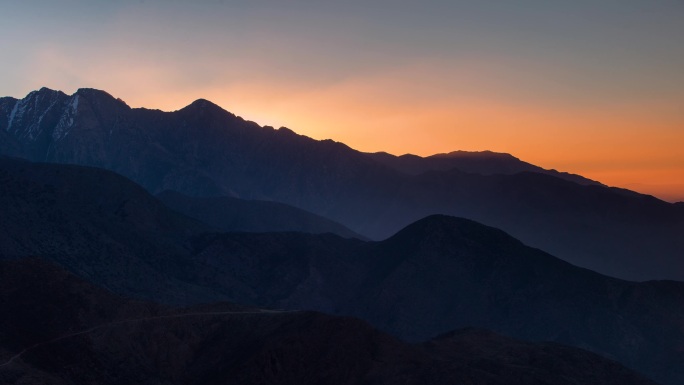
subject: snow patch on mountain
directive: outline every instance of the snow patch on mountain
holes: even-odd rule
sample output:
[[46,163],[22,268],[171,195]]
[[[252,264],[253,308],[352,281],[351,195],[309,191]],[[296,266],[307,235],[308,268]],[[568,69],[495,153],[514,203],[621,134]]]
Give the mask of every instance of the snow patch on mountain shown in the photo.
[[70,103],[70,108],[72,113],[75,114],[77,110],[79,102],[79,95],[75,95],[72,99]]
[[22,101],[23,100],[17,100],[9,116],[8,121],[8,125],[6,129],[6,131],[10,131],[11,128],[19,106]]
[[68,107],[66,108],[53,132],[52,136],[53,140],[60,140],[66,137],[69,133],[74,124],[74,121],[78,107],[79,101],[79,96],[77,94],[71,97]]
[[[42,118],[45,114],[47,110],[44,110],[40,117],[39,117],[38,121],[34,120],[31,121],[30,124],[25,131],[23,136],[27,136],[30,140],[34,140],[38,135],[40,131],[40,125]],[[39,93],[35,91],[29,94],[29,95],[27,104],[32,104],[32,110],[35,115],[35,112],[39,111],[39,104],[42,98]],[[34,103],[29,103],[32,101]]]

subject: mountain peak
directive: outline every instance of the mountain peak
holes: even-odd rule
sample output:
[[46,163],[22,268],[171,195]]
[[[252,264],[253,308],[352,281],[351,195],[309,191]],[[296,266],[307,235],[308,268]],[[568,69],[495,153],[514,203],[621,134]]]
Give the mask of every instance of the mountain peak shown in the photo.
[[496,228],[490,227],[468,219],[446,215],[438,214],[428,216],[413,223],[407,226],[390,238],[418,240],[443,240],[458,241],[462,239],[470,239],[472,244],[472,239],[502,239],[506,238],[512,241],[519,242],[504,232]]
[[67,95],[60,91],[51,89],[46,87],[43,87],[36,91],[32,91],[26,96],[25,100],[29,100],[38,99],[48,98],[52,100],[59,97],[66,97]]
[[280,127],[279,127],[277,131],[282,134],[285,134],[291,136],[300,136],[292,130],[287,127],[282,126]]
[[213,114],[220,113],[228,114],[232,116],[236,116],[235,115],[227,111],[220,106],[208,100],[203,98],[199,98],[194,101],[185,107],[179,110],[180,111],[197,113],[198,111],[200,114],[209,113]]
[[440,153],[429,156],[429,158],[461,158],[482,159],[486,158],[495,159],[520,160],[518,158],[508,153],[493,152],[489,150],[479,151],[471,151],[457,150],[447,153]]
[[127,109],[131,108],[120,98],[116,98],[110,94],[105,91],[97,89],[91,88],[80,88],[71,96],[74,97],[79,96],[83,98],[92,102],[99,103],[105,103],[105,105],[117,104],[122,107]]
[[192,102],[190,105],[197,105],[199,106],[207,104],[211,105],[215,105],[214,103],[208,100],[203,98],[199,98]]
[[440,214],[432,214],[409,225],[402,230],[428,229],[443,228],[448,229],[466,227],[481,227],[485,228],[488,227],[468,219],[446,215]]
[[43,94],[60,94],[65,95],[62,91],[56,90],[51,89],[47,87],[41,87],[38,91],[34,91]]
[[80,88],[74,93],[73,97],[77,95],[88,99],[95,98],[100,98],[115,99],[114,97],[105,91],[97,89],[91,88]]
[[185,108],[190,107],[204,109],[218,109],[223,110],[223,108],[222,108],[216,104],[208,100],[203,98],[199,98]]

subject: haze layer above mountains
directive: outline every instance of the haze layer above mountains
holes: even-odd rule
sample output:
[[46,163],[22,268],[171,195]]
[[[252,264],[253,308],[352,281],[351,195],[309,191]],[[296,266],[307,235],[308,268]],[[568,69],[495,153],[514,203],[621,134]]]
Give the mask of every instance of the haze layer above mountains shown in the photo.
[[225,196],[285,203],[337,222],[357,234],[373,239],[384,239],[410,223],[431,214],[445,214],[468,218],[502,229],[529,245],[543,249],[569,262],[613,276],[630,279],[684,279],[684,207],[625,190],[610,188],[578,176],[542,169],[505,154],[487,153],[454,153],[424,158],[362,153],[330,140],[316,141],[283,128],[262,127],[238,117],[205,100],[199,100],[176,112],[129,108],[125,103],[102,91],[83,88],[71,96],[44,88],[20,99],[0,98],[0,150],[3,154],[38,161],[96,166],[117,172],[135,181],[154,194],[170,189],[195,198]]

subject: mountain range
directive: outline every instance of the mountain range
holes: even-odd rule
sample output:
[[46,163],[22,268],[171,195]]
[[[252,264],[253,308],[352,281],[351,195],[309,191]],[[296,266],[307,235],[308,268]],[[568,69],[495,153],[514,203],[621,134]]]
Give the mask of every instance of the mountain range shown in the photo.
[[132,107],[102,91],[82,88],[72,95],[44,88],[21,99],[0,97],[0,383],[244,383],[397,383],[567,384],[588,383],[651,384],[644,376],[667,385],[684,384],[684,282],[684,268],[684,207],[575,175],[534,166],[508,154],[458,151],[426,157],[359,152],[333,140],[316,141],[284,128],[260,127],[201,99],[174,113]]
[[0,211],[4,213],[0,235],[0,255],[7,261],[38,256],[63,266],[80,277],[119,294],[170,305],[190,305],[227,300],[247,306],[292,310],[314,310],[340,316],[354,316],[370,322],[374,327],[407,341],[423,342],[458,328],[477,327],[529,341],[552,341],[589,350],[611,358],[662,383],[679,385],[684,379],[681,363],[684,359],[684,283],[669,281],[635,283],[609,277],[566,263],[542,251],[527,246],[502,231],[465,219],[441,215],[429,216],[410,225],[385,241],[369,241],[326,233],[283,232],[267,233],[223,232],[169,208],[137,184],[109,171],[81,166],[36,163],[10,158],[0,159]]
[[540,168],[506,154],[457,152],[426,157],[363,153],[331,140],[317,141],[297,134],[286,128],[263,127],[236,116],[201,98],[181,110],[171,112],[134,108],[102,91],[82,88],[71,96],[44,88],[18,100],[7,97],[0,99],[0,153],[32,160],[93,166],[112,170],[133,180],[155,195],[169,189],[193,197],[227,197],[284,203],[339,223],[360,236],[378,240],[387,238],[406,225],[431,214],[445,214],[467,218],[502,229],[529,245],[543,249],[569,262],[615,277],[636,280],[661,279],[684,279],[684,262],[681,257],[684,249],[684,211],[683,207],[626,190],[607,187],[583,177]]
[[311,312],[272,311],[223,303],[185,308],[169,307],[127,299],[98,288],[43,260],[27,258],[19,261],[0,261],[0,381],[4,384],[69,384],[78,383],[101,384],[298,384],[456,384],[471,383],[495,385],[565,385],[594,383],[624,385],[652,385],[656,384],[614,362],[583,350],[549,343],[526,343],[476,329],[458,330],[421,344],[408,344],[374,329],[366,323],[352,318],[337,317]]
[[429,171],[447,171],[457,169],[469,173],[485,175],[505,174],[509,175],[524,172],[533,172],[546,174],[584,185],[601,185],[601,182],[594,181],[579,175],[545,169],[523,161],[509,154],[489,151],[474,152],[466,151],[455,151],[448,153],[443,153],[425,157],[409,154],[397,156],[383,152],[369,153],[369,157],[378,162],[409,175],[419,175]]

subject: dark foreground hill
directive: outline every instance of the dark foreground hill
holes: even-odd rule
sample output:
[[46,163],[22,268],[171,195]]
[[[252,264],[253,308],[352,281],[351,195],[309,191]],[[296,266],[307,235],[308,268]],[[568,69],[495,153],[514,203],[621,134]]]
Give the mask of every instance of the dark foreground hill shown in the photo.
[[467,218],[502,229],[530,245],[544,249],[569,262],[613,276],[635,280],[658,279],[684,279],[684,210],[655,198],[623,190],[609,188],[580,177],[541,169],[504,154],[479,154],[475,156],[454,153],[425,158],[410,157],[406,159],[362,153],[330,140],[316,141],[283,128],[262,127],[234,115],[205,100],[199,100],[176,112],[129,108],[124,102],[98,90],[82,89],[70,96],[45,88],[31,93],[23,99],[0,98],[0,152],[33,160],[96,166],[115,171],[137,182],[154,194],[170,189],[194,196],[224,196],[282,202],[328,218],[372,239],[384,239],[410,223],[431,214],[445,214]]
[[306,308],[361,317],[381,329],[410,340],[423,340],[456,327],[479,326],[527,340],[554,341],[588,349],[616,359],[664,383],[679,384],[684,380],[684,371],[680,364],[684,359],[684,283],[669,281],[635,283],[611,278],[568,264],[542,251],[528,247],[501,231],[467,220],[443,216],[432,216],[411,225],[386,241],[378,242],[351,241],[332,236],[317,236],[302,234],[227,234],[201,237],[196,241],[194,259],[211,267],[212,272],[205,282],[208,286],[221,288],[229,297],[241,302],[286,308]]
[[169,209],[139,186],[117,174],[104,170],[78,166],[39,164],[0,156],[0,259],[39,255],[57,262],[85,278],[118,292],[136,296],[151,296],[160,301],[205,301],[214,298],[212,292],[187,282],[178,272],[186,271],[188,267],[184,257],[189,251],[184,242],[188,237],[208,231],[210,227]]
[[83,167],[39,164],[8,159],[1,161],[0,209],[3,213],[0,255],[13,258],[40,256],[56,261],[82,277],[120,293],[170,303],[192,304],[221,300],[271,308],[316,310],[362,318],[387,333],[418,342],[460,327],[482,327],[521,339],[559,342],[604,354],[661,382],[675,385],[684,381],[684,284],[670,281],[635,283],[607,277],[569,264],[519,242],[502,231],[463,219],[438,215],[419,220],[385,241],[375,242],[343,238],[333,234],[277,233],[210,233],[205,226],[171,210],[131,182],[110,172]]
[[332,233],[347,238],[356,238],[363,239],[364,237],[350,230],[344,226],[328,219],[282,203],[267,201],[247,200],[229,197],[193,197],[173,191],[166,191],[156,195],[157,198],[167,206],[190,217],[196,218],[218,230],[226,232],[232,231],[239,232],[267,232],[296,231],[315,234],[322,233]]
[[127,300],[92,286],[62,270],[39,259],[0,262],[0,382],[4,384],[65,384],[78,383],[101,384],[298,384],[458,384],[557,385],[590,384],[641,385],[654,384],[619,364],[583,350],[545,343],[525,343],[480,330],[460,330],[422,344],[407,344],[374,329],[362,321],[310,312],[290,312],[270,311],[225,304],[208,305],[191,308],[171,308]]

